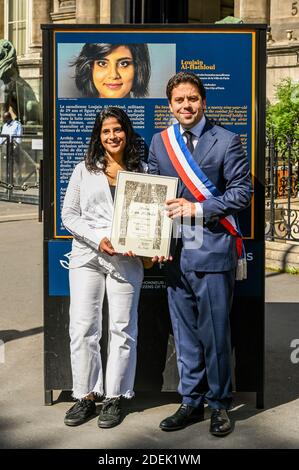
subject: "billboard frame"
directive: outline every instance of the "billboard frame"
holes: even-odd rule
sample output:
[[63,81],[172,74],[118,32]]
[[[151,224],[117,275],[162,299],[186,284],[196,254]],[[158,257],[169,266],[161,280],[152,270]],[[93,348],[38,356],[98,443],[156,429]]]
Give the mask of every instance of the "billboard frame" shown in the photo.
[[[206,32],[255,32],[256,42],[255,92],[254,103],[255,120],[254,127],[255,140],[254,145],[255,190],[253,203],[254,211],[254,243],[258,246],[257,251],[259,260],[258,270],[255,274],[260,287],[260,294],[253,299],[251,305],[252,313],[248,307],[248,299],[244,297],[244,303],[236,307],[232,317],[241,333],[234,343],[236,351],[236,391],[256,391],[256,406],[261,409],[264,405],[264,348],[265,324],[264,314],[265,296],[264,292],[265,288],[264,267],[265,263],[264,220],[264,202],[265,194],[264,187],[265,127],[266,85],[266,33],[267,25],[259,24],[148,24],[97,25],[93,24],[47,24],[41,26],[43,31],[43,73],[44,81],[43,90],[44,116],[44,179],[43,183],[44,217],[44,312],[45,334],[45,404],[52,404],[52,391],[56,389],[63,390],[69,381],[69,373],[59,372],[57,381],[54,377],[57,372],[56,365],[51,363],[50,354],[57,345],[53,344],[53,335],[57,334],[57,341],[60,334],[54,324],[58,318],[53,312],[63,312],[66,316],[67,303],[64,297],[50,297],[48,292],[49,276],[48,242],[54,240],[54,213],[53,206],[56,195],[54,191],[53,176],[55,146],[54,111],[54,92],[53,81],[55,32],[88,32],[92,30],[100,32],[169,32],[173,33]],[[252,353],[255,357],[255,371],[248,375],[248,359]],[[242,323],[238,315],[243,315],[241,309],[245,309],[248,314]],[[67,337],[67,324],[64,320],[62,331]],[[251,346],[248,338],[254,334],[255,340]],[[66,348],[58,348],[63,357],[66,353]]]

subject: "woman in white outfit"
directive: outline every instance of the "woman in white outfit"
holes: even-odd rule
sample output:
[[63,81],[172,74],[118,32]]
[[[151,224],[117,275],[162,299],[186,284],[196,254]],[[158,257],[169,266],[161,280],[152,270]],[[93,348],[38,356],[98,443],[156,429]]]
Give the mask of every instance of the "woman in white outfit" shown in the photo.
[[[78,400],[67,412],[64,421],[66,425],[78,425],[90,418],[96,411],[95,400],[97,396],[106,395],[98,420],[98,427],[107,428],[118,425],[121,419],[120,397],[132,398],[136,365],[137,321],[137,309],[143,277],[143,262],[131,252],[125,255],[116,254],[109,240],[112,222],[114,193],[118,171],[123,170],[139,172],[143,171],[136,147],[136,138],[130,120],[124,111],[116,107],[109,107],[97,115],[85,160],[76,166],[70,179],[63,205],[62,216],[63,224],[74,236],[69,270],[70,290],[70,336],[71,362],[73,381],[73,397]],[[104,379],[99,345],[102,327],[102,309],[105,290],[107,295],[109,310],[109,333],[106,374]]]

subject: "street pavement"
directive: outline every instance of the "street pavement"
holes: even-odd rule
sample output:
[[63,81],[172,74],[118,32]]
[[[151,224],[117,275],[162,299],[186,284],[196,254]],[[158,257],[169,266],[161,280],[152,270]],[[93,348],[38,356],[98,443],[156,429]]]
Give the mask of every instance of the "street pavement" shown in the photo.
[[0,448],[5,449],[260,449],[299,449],[299,276],[266,272],[266,347],[265,408],[261,410],[255,407],[255,393],[235,393],[234,408],[230,413],[235,429],[229,436],[220,439],[209,435],[209,412],[207,408],[205,421],[192,425],[181,431],[166,433],[159,430],[159,422],[178,408],[178,395],[165,392],[159,395],[139,394],[126,404],[126,417],[120,425],[112,429],[98,429],[96,418],[78,427],[66,427],[63,422],[65,411],[73,404],[68,394],[54,391],[54,405],[44,406],[43,362],[42,237],[42,224],[37,222],[38,206],[0,202],[0,297],[1,301],[0,334],[0,364]]

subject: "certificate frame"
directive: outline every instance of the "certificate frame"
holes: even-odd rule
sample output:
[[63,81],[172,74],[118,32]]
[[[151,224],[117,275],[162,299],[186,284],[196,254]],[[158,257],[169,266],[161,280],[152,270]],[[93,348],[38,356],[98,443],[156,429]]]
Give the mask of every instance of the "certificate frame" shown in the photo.
[[173,221],[166,215],[165,206],[165,201],[176,198],[178,182],[178,178],[172,177],[124,171],[118,173],[114,203],[114,207],[111,237],[111,242],[114,248],[117,253],[124,253],[131,251],[137,255],[146,257],[163,256],[167,258],[169,255]]

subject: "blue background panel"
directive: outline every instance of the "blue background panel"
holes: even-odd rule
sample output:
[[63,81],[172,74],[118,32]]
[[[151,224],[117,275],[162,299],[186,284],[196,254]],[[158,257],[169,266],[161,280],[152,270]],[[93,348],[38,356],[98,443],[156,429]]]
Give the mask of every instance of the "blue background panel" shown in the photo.
[[59,241],[52,240],[48,242],[48,267],[49,279],[48,286],[49,296],[69,296],[69,287],[68,272],[69,257],[71,250],[71,246],[72,242],[68,240],[64,241],[59,240]]
[[[252,163],[252,150],[251,146],[253,89],[252,76],[253,65],[252,58],[253,35],[247,32],[218,32],[150,33],[126,31],[117,33],[107,31],[103,32],[60,32],[55,34],[55,68],[56,72],[55,107],[56,138],[55,163],[56,192],[55,199],[55,237],[65,237],[70,236],[61,223],[61,208],[69,178],[75,165],[83,159],[91,133],[96,113],[108,105],[121,106],[130,116],[135,130],[143,142],[143,152],[145,160],[153,134],[170,125],[173,117],[169,111],[165,91],[168,80],[176,71],[190,71],[199,75],[207,90],[207,116],[213,118],[221,107],[229,107],[224,127],[245,137],[248,158]],[[81,97],[74,84],[74,71],[70,65],[85,43],[109,43],[116,44],[147,43],[150,53],[152,71],[149,85],[150,95],[145,98],[128,98],[114,99]],[[252,212],[249,208],[240,219],[243,236],[251,237]],[[246,109],[246,122],[234,122],[230,112],[233,106]],[[157,119],[159,112],[164,118]]]

